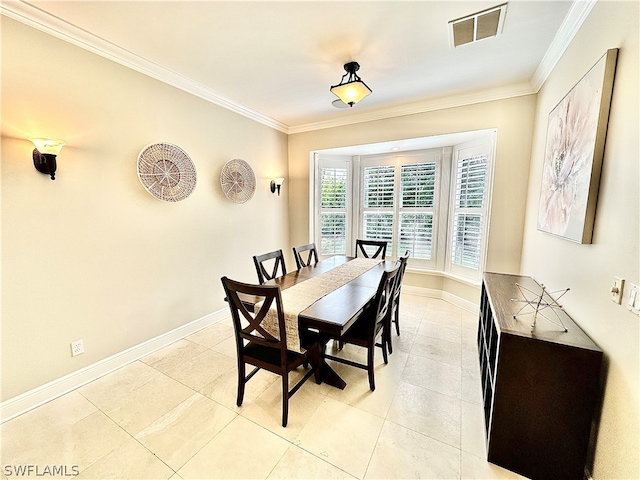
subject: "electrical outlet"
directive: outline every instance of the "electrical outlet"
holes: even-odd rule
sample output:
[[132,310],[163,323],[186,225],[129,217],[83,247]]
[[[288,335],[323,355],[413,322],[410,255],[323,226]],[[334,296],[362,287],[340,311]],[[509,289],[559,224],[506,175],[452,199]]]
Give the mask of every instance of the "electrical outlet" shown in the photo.
[[76,356],[81,354],[84,353],[84,349],[83,340],[81,339],[71,343],[71,346],[72,356]]
[[617,304],[621,304],[624,286],[624,279],[620,277],[614,277],[614,284],[611,289],[611,300]]

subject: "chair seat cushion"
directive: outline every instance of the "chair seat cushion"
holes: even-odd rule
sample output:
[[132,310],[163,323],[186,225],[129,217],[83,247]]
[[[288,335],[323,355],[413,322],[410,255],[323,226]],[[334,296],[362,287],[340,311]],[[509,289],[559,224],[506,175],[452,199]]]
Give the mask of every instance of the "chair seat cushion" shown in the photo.
[[[280,349],[272,348],[250,342],[243,348],[243,353],[247,356],[275,366],[280,366]],[[287,364],[291,363],[303,356],[301,354],[287,350]]]

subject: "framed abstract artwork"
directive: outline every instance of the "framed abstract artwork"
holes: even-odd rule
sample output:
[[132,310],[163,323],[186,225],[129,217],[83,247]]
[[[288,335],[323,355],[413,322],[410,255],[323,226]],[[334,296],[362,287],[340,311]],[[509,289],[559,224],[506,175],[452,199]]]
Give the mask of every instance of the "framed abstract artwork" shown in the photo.
[[597,199],[613,86],[618,49],[609,49],[606,53],[567,94],[549,114],[545,153],[543,167],[538,219],[538,230],[582,244],[591,243]]

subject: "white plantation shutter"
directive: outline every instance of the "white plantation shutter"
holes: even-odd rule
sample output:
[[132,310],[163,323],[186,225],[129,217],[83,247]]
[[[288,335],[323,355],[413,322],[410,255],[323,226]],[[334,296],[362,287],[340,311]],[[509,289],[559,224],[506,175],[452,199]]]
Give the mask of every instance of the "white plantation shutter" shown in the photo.
[[451,244],[451,264],[459,266],[478,270],[481,262],[482,250],[483,217],[484,213],[488,154],[459,158],[454,166],[454,179],[455,183],[453,221]]
[[454,278],[463,278],[475,284],[480,280],[485,264],[496,132],[487,133],[472,140],[443,147],[394,153],[351,155],[332,151],[317,155],[314,160],[316,167],[313,177],[314,217],[312,236],[323,256],[353,254],[356,238],[387,241],[387,258],[392,260],[410,251],[409,269],[441,272]]
[[401,191],[402,207],[428,207],[433,208],[434,204],[435,179],[436,165],[434,161],[429,163],[411,164],[401,166]]
[[362,171],[362,197],[361,238],[366,239],[387,241],[387,256],[392,258],[402,255],[409,249],[411,258],[424,261],[423,266],[432,265],[436,199],[437,164],[433,161],[416,161],[425,159],[425,155],[410,155],[391,158],[372,158],[364,165]]
[[395,174],[393,166],[375,166],[364,168],[364,206],[366,209],[371,208],[393,208],[395,195],[394,186],[394,180]]
[[320,168],[320,202],[321,206],[320,219],[320,255],[333,255],[346,253],[346,233],[347,229],[346,218],[347,190],[347,168]]
[[406,250],[410,251],[411,258],[430,260],[432,256],[432,249],[434,218],[436,171],[435,162],[402,165],[400,175],[400,196],[401,200],[399,222],[399,246],[397,256],[403,255]]
[[388,241],[387,250],[389,255],[393,247],[394,216],[395,178],[395,169],[393,165],[365,167],[363,171],[363,197],[362,238],[370,240],[384,240]]
[[433,219],[433,214],[424,214],[402,213],[400,215],[398,255],[401,255],[409,249],[411,258],[428,259],[432,258]]
[[388,213],[365,213],[363,216],[363,239],[374,240],[387,240],[387,253],[392,249],[393,229],[393,212]]

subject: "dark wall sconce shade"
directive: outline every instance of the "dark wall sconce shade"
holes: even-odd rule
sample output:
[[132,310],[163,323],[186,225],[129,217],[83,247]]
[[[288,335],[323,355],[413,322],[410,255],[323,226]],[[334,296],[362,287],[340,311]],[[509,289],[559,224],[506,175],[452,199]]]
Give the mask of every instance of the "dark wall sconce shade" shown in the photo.
[[33,151],[32,155],[35,168],[40,172],[44,174],[50,175],[52,180],[55,180],[55,174],[57,167],[57,163],[56,158],[62,148],[65,144],[63,140],[40,138],[28,138],[36,147]]

